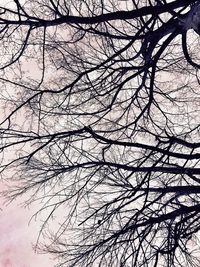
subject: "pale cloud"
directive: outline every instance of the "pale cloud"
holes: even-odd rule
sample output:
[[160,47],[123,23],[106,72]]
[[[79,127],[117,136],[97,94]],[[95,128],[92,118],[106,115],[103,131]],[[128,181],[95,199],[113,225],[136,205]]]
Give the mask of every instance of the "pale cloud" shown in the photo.
[[33,221],[29,225],[29,221],[32,214],[30,210],[22,208],[14,202],[7,206],[1,205],[2,209],[0,213],[0,267],[50,267],[54,266],[53,261],[54,260],[50,260],[49,255],[42,254],[35,254],[33,247],[33,243],[36,242],[37,237],[38,233],[38,223]]

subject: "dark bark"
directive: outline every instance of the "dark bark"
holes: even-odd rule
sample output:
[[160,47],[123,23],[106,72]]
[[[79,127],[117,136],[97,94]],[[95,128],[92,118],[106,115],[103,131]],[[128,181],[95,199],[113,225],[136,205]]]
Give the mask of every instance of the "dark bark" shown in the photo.
[[0,133],[1,176],[8,178],[13,187],[4,193],[10,200],[27,193],[27,203],[34,201],[42,201],[43,205],[36,215],[45,210],[47,217],[40,231],[39,238],[49,229],[54,218],[59,218],[58,227],[45,241],[40,249],[57,255],[61,266],[105,267],[146,266],[200,266],[199,262],[192,250],[197,243],[200,221],[200,167],[199,112],[200,99],[199,86],[199,30],[200,5],[199,1],[128,1],[124,2],[111,0],[91,1],[48,1],[44,0],[22,1],[15,0],[0,6],[0,73],[1,93],[0,98],[2,110]]

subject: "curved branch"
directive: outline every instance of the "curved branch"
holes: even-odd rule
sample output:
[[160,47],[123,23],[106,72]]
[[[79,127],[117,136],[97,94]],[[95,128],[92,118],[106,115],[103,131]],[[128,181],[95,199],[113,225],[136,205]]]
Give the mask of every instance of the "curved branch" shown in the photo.
[[161,5],[152,6],[148,6],[133,10],[129,11],[120,11],[112,12],[91,17],[84,17],[67,15],[53,20],[47,20],[39,19],[35,17],[29,16],[29,20],[18,21],[3,19],[2,17],[0,20],[0,24],[8,23],[11,24],[30,25],[38,27],[46,26],[45,27],[63,24],[94,24],[111,21],[116,20],[128,20],[140,17],[149,15],[156,16],[163,13],[168,12],[170,12],[175,9],[180,8],[180,7],[189,5],[196,2],[195,0],[189,1],[178,0],[167,4]]
[[182,34],[182,48],[185,58],[189,64],[196,68],[200,69],[200,64],[195,63],[191,58],[188,51],[187,46],[187,33],[185,30]]

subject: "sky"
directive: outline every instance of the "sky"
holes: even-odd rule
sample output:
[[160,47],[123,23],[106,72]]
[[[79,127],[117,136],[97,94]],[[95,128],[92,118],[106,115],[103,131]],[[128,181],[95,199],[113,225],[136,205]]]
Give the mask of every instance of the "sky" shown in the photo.
[[[2,198],[0,198],[0,267],[52,267],[56,264],[55,260],[50,260],[50,255],[46,254],[37,254],[34,252],[33,245],[37,238],[39,229],[40,221],[35,222],[34,219],[29,225],[30,219],[34,212],[32,207],[26,209],[19,205],[19,201],[15,201],[7,205],[4,204],[5,200]],[[8,3],[12,4],[15,1],[4,0],[0,0],[0,5],[5,5]],[[0,191],[2,191],[3,187],[2,181],[0,181]]]
[[19,205],[15,201],[8,205],[5,205],[3,199],[0,200],[1,205],[0,216],[0,267],[53,267],[55,262],[56,261],[50,260],[50,255],[44,254],[35,254],[32,244],[36,241],[38,233],[39,225],[39,221],[35,222],[33,219],[29,225],[29,221],[34,212],[26,208],[26,209]]
[[[4,204],[5,200],[0,197],[0,267],[53,267],[55,264],[55,260],[50,260],[50,255],[46,254],[39,255],[35,253],[33,248],[33,244],[36,240],[38,235],[39,226],[40,222],[35,222],[33,221],[29,224],[30,219],[33,214],[33,210],[30,206],[30,210],[24,208],[18,203],[14,201],[9,206]],[[13,3],[13,1],[5,0],[0,0],[0,5],[5,5],[8,3]],[[2,185],[0,180],[0,192],[2,189]]]

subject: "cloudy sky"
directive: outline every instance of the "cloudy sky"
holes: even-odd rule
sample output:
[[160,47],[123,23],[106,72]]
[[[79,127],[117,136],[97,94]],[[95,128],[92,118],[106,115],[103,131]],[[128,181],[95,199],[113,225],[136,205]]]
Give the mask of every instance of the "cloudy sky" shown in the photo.
[[29,225],[29,220],[31,216],[32,212],[19,206],[16,202],[11,204],[8,206],[3,205],[3,200],[1,199],[0,225],[0,267],[53,267],[53,260],[49,260],[49,255],[39,255],[34,252],[32,245],[37,237],[39,225],[39,221],[37,222],[32,221]]
[[[50,255],[39,255],[34,252],[33,248],[33,244],[37,239],[40,222],[36,222],[32,221],[29,225],[29,221],[33,212],[32,208],[29,210],[22,207],[16,202],[14,202],[9,205],[4,206],[4,199],[0,198],[0,256],[0,267],[53,267],[55,262],[56,261],[50,260]],[[6,0],[0,0],[1,7],[9,3],[12,4],[13,2]],[[0,183],[0,191],[4,187]]]

